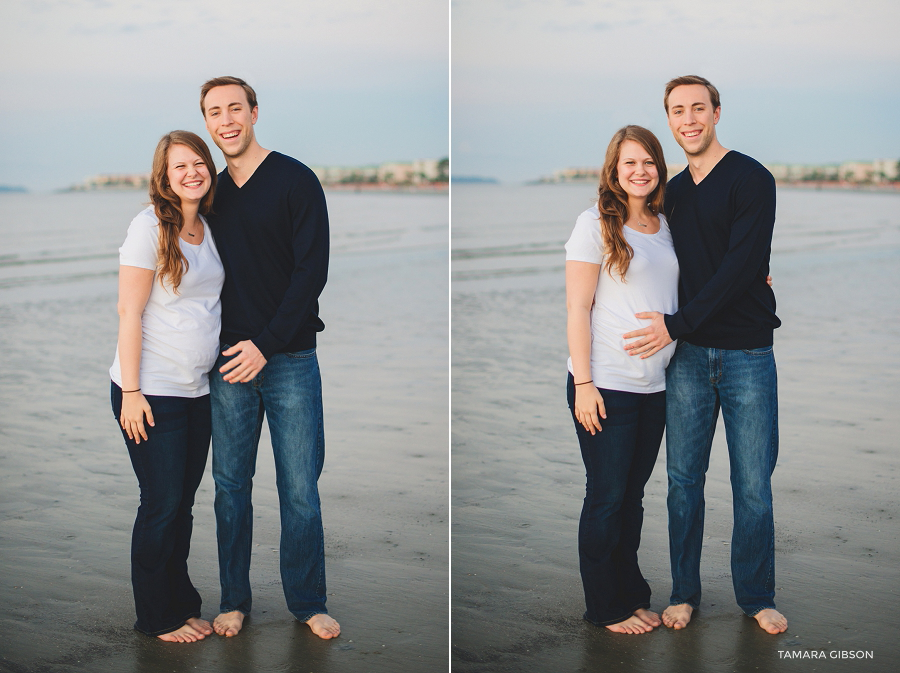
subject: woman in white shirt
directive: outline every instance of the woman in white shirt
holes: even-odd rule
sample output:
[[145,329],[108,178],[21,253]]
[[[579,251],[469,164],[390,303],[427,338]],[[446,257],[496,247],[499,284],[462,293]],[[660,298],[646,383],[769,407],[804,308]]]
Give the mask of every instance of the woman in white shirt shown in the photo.
[[650,131],[638,126],[626,126],[615,133],[608,147],[600,181],[597,206],[582,213],[566,246],[567,331],[570,354],[567,393],[587,473],[586,494],[579,524],[579,557],[586,604],[585,620],[619,633],[645,633],[660,625],[659,615],[650,611],[650,588],[639,569],[637,559],[643,513],[642,500],[644,487],[655,464],[665,425],[665,368],[675,348],[674,342],[651,358],[631,357],[624,349],[624,333],[647,326],[634,315],[649,310],[670,314],[677,311],[679,270],[668,225],[662,211],[667,171],[660,142]]
[[209,623],[200,618],[201,598],[188,577],[187,565],[192,525],[192,505],[206,465],[211,431],[208,374],[217,356],[221,310],[219,296],[225,275],[204,214],[210,212],[217,174],[208,148],[200,137],[187,131],[174,131],[161,138],[155,152],[150,183],[150,206],[133,219],[120,252],[118,313],[120,318],[116,358],[110,370],[112,408],[121,428],[140,487],[140,502],[132,536],[132,580],[137,617],[135,629],[170,642],[195,642],[212,633]]

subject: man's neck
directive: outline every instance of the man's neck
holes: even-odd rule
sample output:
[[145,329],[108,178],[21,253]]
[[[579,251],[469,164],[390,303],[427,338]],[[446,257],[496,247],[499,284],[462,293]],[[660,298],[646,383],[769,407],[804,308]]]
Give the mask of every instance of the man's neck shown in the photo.
[[269,153],[271,151],[263,148],[255,141],[240,156],[234,157],[225,157],[230,177],[239,188],[246,183]]
[[712,170],[717,164],[729,151],[725,148],[714,138],[710,145],[702,154],[694,155],[686,155],[688,162],[689,170],[695,184],[699,184]]

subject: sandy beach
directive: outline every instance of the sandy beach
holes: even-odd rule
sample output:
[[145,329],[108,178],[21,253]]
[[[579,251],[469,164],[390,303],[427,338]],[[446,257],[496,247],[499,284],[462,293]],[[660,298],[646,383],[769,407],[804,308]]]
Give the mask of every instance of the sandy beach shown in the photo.
[[[452,540],[453,670],[468,673],[647,670],[708,673],[756,671],[895,671],[900,654],[896,639],[900,561],[897,448],[900,425],[895,407],[900,394],[900,359],[896,347],[900,316],[900,223],[895,195],[807,195],[781,190],[772,267],[782,326],[775,334],[779,379],[781,447],[773,480],[776,526],[776,602],[789,619],[788,632],[770,637],[735,606],[729,566],[732,513],[725,436],[720,422],[707,479],[702,605],[688,629],[677,632],[663,628],[642,636],[619,635],[586,623],[577,557],[577,523],[584,491],[584,471],[565,397],[565,303],[562,248],[577,214],[590,203],[591,187],[473,187],[454,190],[452,433]],[[653,591],[653,609],[663,610],[671,588],[668,560],[664,447],[647,488],[640,562]],[[846,653],[871,653],[872,658],[849,660]]]
[[[0,203],[4,248],[0,266],[0,348],[5,356],[0,379],[0,571],[0,671],[15,673],[210,671],[312,672],[345,671],[427,672],[446,669],[448,657],[447,296],[447,196],[430,194],[329,194],[333,248],[329,282],[320,304],[327,330],[320,335],[318,352],[323,375],[326,434],[326,468],[319,483],[324,517],[329,611],[341,622],[343,633],[333,641],[321,641],[286,610],[278,572],[278,507],[269,437],[261,441],[254,493],[253,613],[239,638],[212,637],[191,645],[164,643],[135,632],[129,565],[131,528],[138,500],[137,483],[109,406],[108,372],[116,341],[116,248],[145,195],[137,194],[21,195]],[[197,495],[190,571],[204,601],[203,618],[215,617],[219,600],[212,476],[207,473]],[[58,208],[78,214],[74,222],[53,221]]]

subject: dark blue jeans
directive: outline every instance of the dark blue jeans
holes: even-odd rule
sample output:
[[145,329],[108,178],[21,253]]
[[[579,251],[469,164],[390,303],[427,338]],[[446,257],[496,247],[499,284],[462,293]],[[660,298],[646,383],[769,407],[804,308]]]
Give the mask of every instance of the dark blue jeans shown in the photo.
[[667,455],[670,552],[673,585],[671,604],[689,604],[696,608],[701,601],[700,567],[705,505],[704,488],[713,437],[720,408],[723,414],[730,464],[734,522],[731,546],[731,570],[737,604],[750,617],[767,608],[774,608],[774,528],[771,481],[778,454],[777,391],[776,366],[772,347],[748,350],[728,350],[700,347],[682,341],[667,368]]
[[[201,598],[189,579],[187,564],[192,530],[194,497],[204,472],[210,444],[210,395],[191,398],[146,395],[154,416],[155,427],[145,424],[148,439],[137,444],[122,432],[140,488],[140,502],[133,530],[131,554],[131,574],[137,616],[136,629],[152,637],[179,629],[189,618],[200,616]],[[121,413],[122,393],[118,385],[111,383],[111,405],[117,423]]]
[[324,433],[320,375],[315,349],[274,355],[250,383],[226,383],[218,369],[231,358],[220,356],[210,376],[213,418],[213,474],[216,484],[215,508],[217,523],[222,612],[238,611],[249,615],[252,603],[249,576],[253,522],[251,493],[259,440],[264,415],[268,420],[274,454],[281,523],[280,560],[281,577],[288,608],[298,620],[305,621],[315,614],[325,613],[326,591],[323,528],[317,483],[324,462]]
[[646,394],[601,389],[608,418],[601,420],[602,431],[592,435],[574,418],[575,386],[570,373],[567,384],[567,393],[586,470],[586,492],[579,525],[579,559],[586,604],[585,619],[599,626],[614,624],[628,618],[639,608],[649,608],[651,591],[639,568],[637,555],[643,519],[642,498],[658,454],[665,426],[666,392]]

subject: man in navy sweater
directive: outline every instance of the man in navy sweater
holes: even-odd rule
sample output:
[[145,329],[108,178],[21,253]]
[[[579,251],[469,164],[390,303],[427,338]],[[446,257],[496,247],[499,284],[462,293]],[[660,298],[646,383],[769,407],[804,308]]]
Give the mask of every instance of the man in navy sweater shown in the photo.
[[720,145],[715,132],[721,110],[718,90],[704,78],[687,75],[668,82],[664,100],[670,130],[685,153],[689,166],[667,184],[665,206],[680,267],[679,310],[672,316],[649,311],[636,317],[652,321],[649,327],[623,335],[626,339],[640,337],[624,346],[633,356],[650,357],[677,338],[680,342],[667,370],[667,451],[669,532],[673,588],[670,604],[661,617],[668,628],[685,628],[701,599],[699,567],[703,536],[705,475],[720,407],[724,417],[730,462],[734,516],[731,565],[736,600],[741,609],[770,634],[785,632],[788,620],[774,608],[774,528],[771,481],[778,450],[776,369],[773,351],[773,330],[779,326],[772,289],[766,282],[775,216],[775,180],[758,161]]
[[321,383],[316,354],[316,333],[325,328],[318,316],[318,299],[327,278],[329,239],[327,210],[323,191],[313,171],[294,159],[260,147],[253,132],[258,115],[256,94],[246,82],[236,77],[217,77],[201,87],[201,108],[210,136],[226,157],[227,168],[220,173],[210,224],[226,273],[222,294],[222,352],[210,376],[213,423],[213,467],[221,589],[220,613],[212,626],[220,636],[237,636],[252,606],[249,576],[252,535],[251,488],[263,415],[268,421],[274,454],[281,520],[280,565],[283,588],[289,610],[321,638],[330,639],[340,634],[339,624],[327,614],[323,530],[317,483],[324,461],[324,442]]

